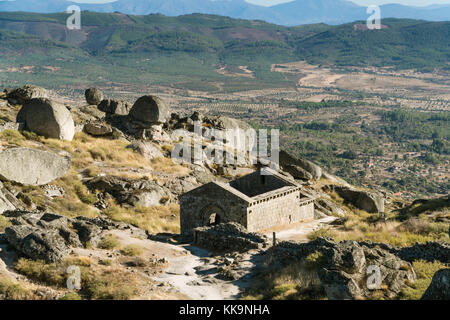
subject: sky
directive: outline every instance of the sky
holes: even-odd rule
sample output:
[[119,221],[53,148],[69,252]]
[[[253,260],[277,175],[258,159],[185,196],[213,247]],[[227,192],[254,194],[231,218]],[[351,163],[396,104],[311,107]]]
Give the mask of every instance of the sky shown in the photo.
[[[406,5],[422,6],[426,6],[432,4],[450,4],[450,0],[353,0],[354,3],[361,5],[379,5],[389,3],[398,3]],[[271,5],[293,1],[291,0],[245,0],[248,2],[261,5]]]
[[[420,6],[424,6],[432,4],[450,4],[450,0],[351,0],[355,3],[361,5],[379,5],[389,3],[400,3],[406,5]],[[286,2],[289,2],[293,0],[246,0],[247,2],[262,5],[268,6]],[[115,0],[71,0],[72,2],[87,3],[101,3],[112,2]]]

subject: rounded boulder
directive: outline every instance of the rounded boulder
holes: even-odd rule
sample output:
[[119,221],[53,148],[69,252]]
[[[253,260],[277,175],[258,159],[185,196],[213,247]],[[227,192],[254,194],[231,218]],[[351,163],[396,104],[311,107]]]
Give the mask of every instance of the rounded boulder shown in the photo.
[[88,104],[92,105],[96,105],[100,104],[103,99],[103,94],[99,89],[95,88],[90,88],[85,91],[85,97]]
[[63,105],[47,99],[38,98],[40,99],[33,99],[26,103],[19,112],[17,116],[17,122],[24,122],[27,129],[40,135],[50,138],[72,141],[75,133],[75,125],[70,111]]
[[158,97],[154,96],[143,96],[136,101],[131,110],[129,114],[132,119],[138,121],[153,124],[164,123],[169,117],[169,109],[162,99]]

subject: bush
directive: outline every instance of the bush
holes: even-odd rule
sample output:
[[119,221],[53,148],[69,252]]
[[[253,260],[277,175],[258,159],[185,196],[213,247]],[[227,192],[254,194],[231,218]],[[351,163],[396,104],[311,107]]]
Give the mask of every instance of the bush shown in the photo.
[[416,218],[409,219],[400,226],[400,230],[426,236],[434,236],[438,238],[442,235],[448,234],[449,226],[447,223],[435,223]]
[[406,288],[401,292],[400,297],[401,299],[410,300],[420,300],[423,295],[431,283],[433,277],[436,272],[447,267],[443,264],[439,262],[430,262],[422,260],[418,260],[413,262],[413,268],[416,273],[417,279],[415,283],[411,284],[411,288]]
[[130,273],[117,272],[117,270],[108,270],[95,273],[91,271],[82,272],[82,291],[86,294],[89,299],[96,300],[128,300],[138,293],[137,284],[136,280]]
[[320,251],[316,251],[305,258],[305,260],[304,265],[307,270],[316,270],[316,271],[325,265],[327,261],[327,258]]
[[5,300],[24,300],[29,299],[33,296],[30,290],[26,289],[20,284],[12,281],[12,280],[0,277],[0,297],[1,297]]
[[106,235],[100,242],[98,246],[98,248],[107,250],[111,250],[117,248],[120,244],[119,240],[118,239],[115,235]]
[[59,266],[53,263],[51,264],[47,264],[43,261],[39,260],[35,261],[23,258],[20,258],[15,265],[15,270],[24,275],[28,278],[39,282],[60,287],[65,285],[66,277],[65,270],[64,266]]
[[128,245],[121,249],[121,253],[124,255],[129,256],[138,256],[142,255],[143,251],[143,250],[142,246],[134,244],[130,245]]

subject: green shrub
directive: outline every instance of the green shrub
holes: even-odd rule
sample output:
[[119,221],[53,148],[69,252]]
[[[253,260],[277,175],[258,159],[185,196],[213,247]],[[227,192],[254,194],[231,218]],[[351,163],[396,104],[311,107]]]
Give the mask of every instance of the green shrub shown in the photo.
[[39,282],[60,287],[65,285],[66,277],[65,270],[64,266],[59,266],[54,263],[48,264],[41,260],[35,261],[23,258],[20,258],[15,265],[15,270],[24,275],[28,278]]
[[117,248],[120,244],[119,239],[114,235],[106,235],[100,242],[98,246],[98,248],[107,250],[111,250]]
[[324,266],[327,262],[327,258],[320,251],[316,251],[305,258],[305,262],[304,265],[307,270],[317,270]]

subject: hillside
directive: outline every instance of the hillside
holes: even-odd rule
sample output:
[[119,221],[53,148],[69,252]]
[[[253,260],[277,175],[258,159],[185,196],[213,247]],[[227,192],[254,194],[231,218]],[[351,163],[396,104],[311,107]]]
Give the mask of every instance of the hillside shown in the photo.
[[[287,86],[290,80],[277,73],[269,72],[272,64],[304,60],[316,64],[365,66],[369,65],[392,66],[398,69],[413,68],[428,70],[449,68],[447,63],[450,52],[448,44],[450,22],[427,22],[412,20],[384,20],[385,30],[365,31],[355,27],[355,23],[339,26],[329,26],[320,24],[289,28],[258,21],[238,20],[220,16],[194,14],[177,17],[168,17],[160,15],[137,16],[86,12],[83,16],[83,30],[67,32],[65,25],[66,14],[0,13],[0,28],[3,39],[0,47],[7,52],[0,63],[0,68],[16,67],[22,65],[49,65],[54,68],[53,77],[65,77],[57,70],[69,70],[78,77],[70,77],[69,82],[85,79],[105,81],[113,81],[120,75],[121,81],[127,83],[146,82],[181,85],[187,88],[198,88],[205,85],[201,79],[221,80],[228,83],[230,78],[217,71],[224,67],[226,72],[245,66],[252,72],[252,77],[234,77],[231,86],[251,88],[270,86]],[[12,73],[14,80],[21,81],[22,75]],[[140,79],[135,78],[136,67],[142,74]],[[33,55],[32,51],[39,51],[42,55]],[[23,46],[31,40],[33,45]],[[51,86],[55,83],[40,83]],[[0,80],[7,74],[1,73]]]
[[[450,253],[449,237],[450,205],[448,196],[427,200],[406,201],[381,187],[375,189],[354,187],[306,158],[298,158],[280,151],[280,170],[262,179],[253,179],[261,174],[244,151],[244,161],[234,166],[215,160],[211,153],[196,163],[176,161],[173,151],[181,145],[176,130],[183,128],[186,135],[200,140],[192,125],[194,119],[202,119],[201,126],[210,129],[249,128],[243,120],[196,112],[185,117],[156,96],[142,96],[131,108],[104,108],[109,96],[94,88],[86,90],[86,100],[64,105],[59,102],[65,98],[43,88],[26,86],[0,93],[0,178],[0,299],[7,300],[131,300],[190,299],[198,300],[271,299],[328,300],[355,299],[417,300],[422,297],[441,298],[442,294],[429,294],[434,282],[431,278],[441,270],[448,269]],[[249,222],[240,220],[239,209],[246,206],[230,193],[242,195],[235,183],[246,179],[252,194],[245,198],[253,202],[253,214],[263,202],[272,204],[283,201],[287,225],[278,220],[255,216],[270,229],[261,226],[250,234]],[[366,265],[378,265],[388,273],[380,290],[365,290]],[[205,149],[234,154],[234,148],[221,149],[218,138],[205,136],[200,139]],[[75,266],[80,268],[78,287],[66,286],[71,275],[67,270]],[[195,239],[183,239],[186,217],[194,222]],[[308,216],[293,222],[288,207],[301,206]],[[324,269],[352,279],[344,283],[323,276]],[[162,123],[154,124],[154,116],[142,111],[149,108],[151,102]],[[363,267],[348,271],[348,260]],[[16,120],[25,118],[25,131]],[[267,206],[265,210],[273,216],[274,206]],[[227,203],[236,204],[233,210],[225,210]],[[220,186],[224,193],[207,191]],[[278,243],[271,242],[274,232]],[[57,111],[65,117],[53,117]],[[412,117],[396,115],[406,120]]]
[[[0,11],[20,11],[46,13],[64,12],[67,7],[74,4],[80,6],[83,11],[87,10],[97,12],[121,12],[125,14],[144,15],[158,13],[170,16],[177,16],[195,13],[210,14],[218,14],[235,18],[254,20],[262,20],[272,23],[289,26],[304,24],[317,23],[339,24],[346,23],[356,20],[367,19],[366,7],[359,6],[350,1],[342,0],[298,0],[287,3],[267,7],[251,4],[243,0],[121,0],[104,4],[84,4],[63,0],[40,1],[36,0],[17,0],[13,2],[7,1],[0,2]],[[446,21],[450,16],[450,5],[440,6],[416,7],[393,4],[381,5],[382,18],[398,18],[421,19],[432,21]]]

